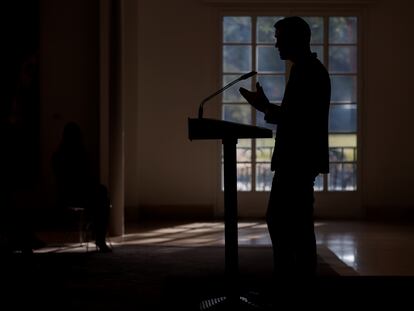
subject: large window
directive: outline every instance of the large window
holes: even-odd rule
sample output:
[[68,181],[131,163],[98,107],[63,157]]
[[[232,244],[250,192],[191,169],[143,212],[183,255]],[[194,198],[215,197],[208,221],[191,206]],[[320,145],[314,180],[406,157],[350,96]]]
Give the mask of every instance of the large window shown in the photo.
[[[311,49],[326,66],[331,76],[332,90],[329,126],[330,174],[318,176],[315,185],[315,191],[355,191],[357,187],[357,86],[358,79],[357,60],[358,45],[357,30],[357,16],[304,16],[312,29]],[[224,92],[222,96],[222,116],[224,120],[270,128],[275,132],[276,126],[265,123],[263,114],[252,108],[238,92],[240,86],[253,90],[256,80],[260,82],[271,103],[280,105],[289,73],[290,63],[281,60],[275,48],[274,23],[283,16],[224,16],[222,22],[222,82],[223,86],[245,73],[254,70],[259,73],[251,79],[243,81]],[[275,139],[239,140],[237,147],[237,186],[239,191],[269,191],[271,187],[272,175],[270,164]]]

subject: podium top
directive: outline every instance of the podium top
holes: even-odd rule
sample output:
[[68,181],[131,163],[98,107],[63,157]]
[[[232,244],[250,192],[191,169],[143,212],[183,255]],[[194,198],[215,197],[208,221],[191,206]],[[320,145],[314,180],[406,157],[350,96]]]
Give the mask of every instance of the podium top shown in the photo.
[[201,118],[189,118],[188,121],[189,140],[227,139],[258,138],[272,138],[273,136],[272,130],[260,127],[215,119]]

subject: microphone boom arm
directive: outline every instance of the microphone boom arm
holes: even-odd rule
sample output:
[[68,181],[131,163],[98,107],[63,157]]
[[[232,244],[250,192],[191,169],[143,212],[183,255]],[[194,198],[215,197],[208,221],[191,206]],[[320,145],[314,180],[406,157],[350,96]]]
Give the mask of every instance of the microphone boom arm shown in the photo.
[[217,95],[221,93],[236,83],[242,80],[244,80],[256,74],[258,72],[253,71],[251,72],[246,74],[231,82],[221,89],[209,96],[204,99],[203,100],[199,106],[198,117],[199,118],[201,119],[203,115],[203,107],[205,103],[206,102]]
[[201,103],[199,108],[199,112],[198,117],[201,118],[202,118],[203,112],[203,107],[205,102],[206,102],[217,95],[224,91],[228,88],[230,87],[241,80],[240,78],[233,81],[227,85],[222,89],[221,89],[213,94],[205,98]]

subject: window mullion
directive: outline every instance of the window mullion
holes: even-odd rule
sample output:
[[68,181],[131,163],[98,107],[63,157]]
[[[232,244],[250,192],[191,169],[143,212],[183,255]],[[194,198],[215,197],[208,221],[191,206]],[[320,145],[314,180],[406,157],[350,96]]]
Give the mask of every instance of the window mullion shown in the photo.
[[[329,67],[329,16],[324,15],[326,16],[323,16],[323,53],[324,59],[323,61],[327,70]],[[328,192],[328,174],[323,174],[323,188],[322,192]]]
[[[251,170],[252,186],[251,191],[256,193],[256,139],[251,139]],[[257,42],[256,37],[257,16],[253,15],[252,18],[252,43],[252,68],[257,71],[257,67],[256,42]],[[252,125],[256,125],[256,109],[250,108],[252,112],[250,117],[252,118],[251,123]],[[255,75],[251,81],[251,88],[253,89],[255,85],[257,77]]]

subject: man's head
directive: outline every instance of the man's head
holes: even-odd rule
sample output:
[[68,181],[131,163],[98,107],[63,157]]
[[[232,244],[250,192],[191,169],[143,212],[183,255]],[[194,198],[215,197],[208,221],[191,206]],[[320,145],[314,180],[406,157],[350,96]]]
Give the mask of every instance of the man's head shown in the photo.
[[283,60],[294,60],[304,55],[309,54],[310,50],[310,43],[311,31],[309,26],[307,22],[303,19],[297,16],[291,16],[280,20],[275,23],[275,34],[276,42],[275,47],[279,50],[280,58]]

